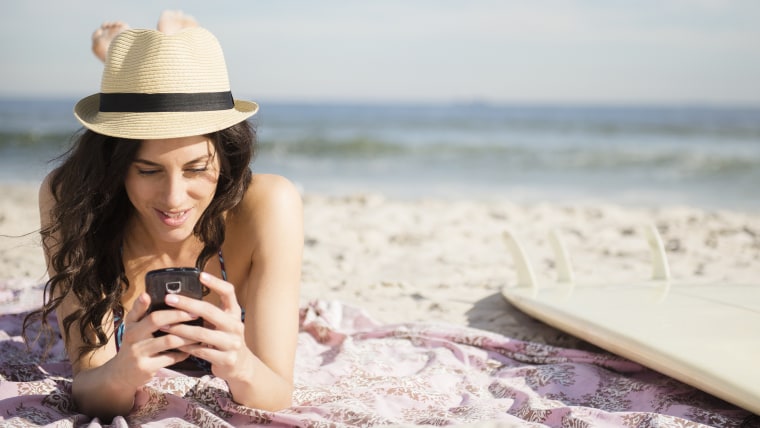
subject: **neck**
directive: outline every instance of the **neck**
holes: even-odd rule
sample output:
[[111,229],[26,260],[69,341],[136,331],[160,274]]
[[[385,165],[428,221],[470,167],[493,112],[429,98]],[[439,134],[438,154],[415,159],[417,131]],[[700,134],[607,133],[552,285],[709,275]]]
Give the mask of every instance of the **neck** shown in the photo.
[[132,218],[127,224],[123,245],[124,262],[129,260],[136,261],[144,260],[148,264],[159,264],[165,266],[194,266],[197,258],[203,248],[202,242],[193,235],[184,240],[176,242],[169,242],[158,240],[143,227],[141,223]]

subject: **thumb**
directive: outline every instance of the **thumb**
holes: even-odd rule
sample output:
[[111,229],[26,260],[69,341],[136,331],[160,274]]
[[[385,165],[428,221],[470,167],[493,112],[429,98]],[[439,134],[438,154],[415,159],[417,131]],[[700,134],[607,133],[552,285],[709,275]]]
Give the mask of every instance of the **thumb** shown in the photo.
[[125,321],[130,322],[136,322],[143,318],[151,302],[150,296],[146,293],[142,293],[134,302],[132,308],[129,312],[125,318]]

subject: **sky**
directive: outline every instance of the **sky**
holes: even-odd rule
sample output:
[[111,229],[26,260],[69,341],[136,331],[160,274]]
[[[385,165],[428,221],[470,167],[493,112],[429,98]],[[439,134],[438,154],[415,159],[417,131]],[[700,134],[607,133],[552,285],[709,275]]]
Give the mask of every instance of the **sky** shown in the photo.
[[224,49],[234,96],[257,100],[295,102],[345,102],[601,104],[657,104],[760,105],[760,0],[490,0],[265,1],[148,1],[41,0],[3,2],[0,29],[0,97],[82,97],[98,91],[102,66],[90,51],[90,34],[103,20],[122,20],[137,28],[153,28],[163,9],[182,9],[217,36]]

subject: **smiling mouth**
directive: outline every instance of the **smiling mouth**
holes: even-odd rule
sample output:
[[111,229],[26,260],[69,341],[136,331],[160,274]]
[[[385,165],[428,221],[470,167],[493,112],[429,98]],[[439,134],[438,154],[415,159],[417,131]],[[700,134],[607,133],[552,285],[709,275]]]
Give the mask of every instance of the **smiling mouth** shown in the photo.
[[183,211],[173,212],[159,211],[166,217],[172,219],[176,219],[180,218],[186,214],[189,210],[185,210]]
[[188,209],[181,211],[171,211],[155,210],[159,215],[161,221],[168,226],[173,227],[177,227],[182,225],[189,217],[188,213],[192,210]]

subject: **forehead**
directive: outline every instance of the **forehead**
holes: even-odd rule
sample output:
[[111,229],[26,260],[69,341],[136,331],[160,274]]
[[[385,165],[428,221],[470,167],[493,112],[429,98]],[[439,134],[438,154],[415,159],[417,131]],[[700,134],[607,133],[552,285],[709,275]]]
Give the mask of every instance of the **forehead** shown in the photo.
[[164,139],[144,140],[141,143],[137,155],[138,158],[159,158],[167,156],[183,158],[196,158],[207,155],[213,155],[216,151],[212,140],[207,136],[192,136],[186,137]]

